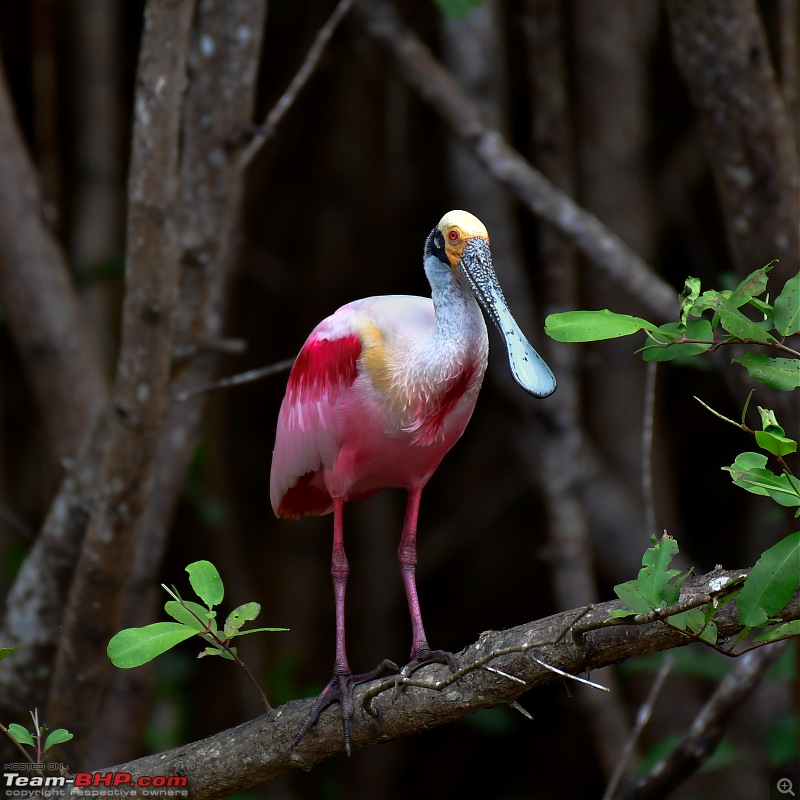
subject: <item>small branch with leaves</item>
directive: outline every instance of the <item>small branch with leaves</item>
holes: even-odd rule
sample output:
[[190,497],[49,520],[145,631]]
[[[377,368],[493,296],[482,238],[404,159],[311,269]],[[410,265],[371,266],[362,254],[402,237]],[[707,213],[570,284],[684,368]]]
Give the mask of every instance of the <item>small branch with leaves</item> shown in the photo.
[[[765,300],[771,264],[754,271],[733,290],[702,292],[699,279],[687,277],[680,299],[679,321],[658,326],[644,319],[608,311],[574,311],[551,315],[545,322],[546,332],[559,342],[595,341],[645,331],[651,343],[639,351],[645,361],[661,361],[697,357],[710,350],[713,342],[733,344],[753,342],[797,354],[797,358],[768,357],[747,352],[733,362],[747,366],[750,377],[776,390],[791,391],[800,386],[800,353],[782,344],[787,338],[800,334],[800,273],[784,283],[773,305]],[[800,531],[791,533],[766,550],[735,595],[743,631],[729,648],[719,647],[713,618],[717,611],[715,604],[702,608],[670,609],[678,600],[681,584],[686,578],[667,566],[678,548],[675,540],[666,536],[646,553],[638,579],[614,587],[626,608],[615,612],[605,625],[625,618],[650,620],[650,615],[658,613],[671,625],[729,655],[739,655],[763,644],[800,633],[798,623],[774,624],[777,614],[800,587]],[[702,403],[712,414],[752,435],[763,453],[747,452],[739,454],[731,466],[721,467],[730,474],[734,484],[750,493],[765,497],[800,516],[800,482],[784,459],[797,452],[797,442],[786,434],[772,410],[758,407],[762,429],[754,430],[744,423],[750,399],[748,395],[739,424]],[[769,456],[776,458],[782,472],[778,475],[767,467]],[[755,633],[752,643],[746,650],[734,650],[741,641]],[[745,307],[755,309],[762,319],[752,320],[742,312]],[[711,310],[711,319],[702,316]]]
[[[748,352],[732,361],[747,368],[750,377],[774,389],[789,391],[800,387],[800,349],[786,345],[786,340],[800,333],[800,273],[785,282],[773,305],[763,298],[767,288],[772,263],[751,273],[733,290],[709,290],[702,292],[699,278],[687,277],[680,299],[679,321],[658,326],[644,318],[603,310],[571,311],[550,315],[545,322],[545,332],[559,342],[587,342],[619,337],[645,331],[648,340],[640,352],[644,361],[662,362],[697,356],[715,350],[724,345],[739,345],[760,346],[791,357],[770,356]],[[753,310],[762,318],[752,319],[743,312],[747,308]],[[703,315],[710,312],[711,318]]]
[[201,638],[208,644],[198,657],[217,656],[233,661],[239,666],[256,689],[267,713],[271,712],[272,708],[258,682],[243,662],[232,642],[237,637],[253,633],[283,631],[287,628],[266,627],[241,630],[246,623],[255,620],[261,610],[260,603],[250,602],[239,606],[229,613],[220,631],[216,621],[217,612],[213,609],[224,599],[224,585],[215,566],[207,561],[198,561],[187,566],[191,586],[204,605],[183,599],[175,587],[162,586],[172,599],[166,602],[164,609],[175,621],[156,622],[143,627],[123,629],[110,640],[107,650],[109,658],[116,667],[126,669],[143,665],[180,643],[194,636]]
[[[45,725],[40,723],[38,709],[34,709],[30,714],[33,725],[31,729],[18,723],[10,723],[7,727],[0,722],[0,732],[8,737],[25,761],[34,766],[34,773],[43,778],[43,762],[45,754],[53,747],[73,739],[73,734],[64,728],[58,728],[49,732]],[[10,656],[17,650],[17,646],[13,647],[0,648],[0,662]]]
[[[10,723],[7,728],[0,723],[0,731],[9,737],[23,756],[30,764],[41,765],[46,752],[56,745],[69,741],[74,735],[62,727],[48,732],[47,727],[39,722],[38,708],[30,712],[33,728],[29,729],[19,723]],[[25,746],[32,748],[33,753],[26,750]],[[37,774],[42,774],[40,769],[36,769]]]
[[[682,574],[669,565],[679,550],[677,541],[666,533],[645,552],[642,561],[643,566],[636,579],[615,586],[614,591],[625,607],[614,609],[606,619],[576,624],[572,629],[573,636],[579,643],[588,631],[619,625],[640,625],[660,622],[677,630],[689,640],[703,643],[725,655],[737,657],[766,644],[800,635],[800,620],[785,621],[779,616],[797,590],[800,579],[797,566],[800,561],[800,531],[782,539],[765,553],[751,570],[738,576],[721,576],[719,581],[709,580],[709,594],[680,599],[682,584],[692,575],[691,570]],[[742,626],[729,646],[722,646],[715,618],[727,603],[734,599]],[[736,649],[744,641],[749,642],[744,648]]]

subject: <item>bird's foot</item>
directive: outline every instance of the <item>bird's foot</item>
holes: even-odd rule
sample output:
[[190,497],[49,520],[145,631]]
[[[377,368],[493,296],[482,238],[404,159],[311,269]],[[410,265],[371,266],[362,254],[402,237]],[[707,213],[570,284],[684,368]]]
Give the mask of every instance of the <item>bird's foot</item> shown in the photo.
[[399,672],[393,695],[395,699],[402,690],[405,684],[403,679],[408,679],[420,668],[429,664],[437,663],[447,665],[453,673],[457,672],[458,665],[452,652],[440,650],[432,650],[428,648],[422,648],[413,654],[411,659],[407,665]]
[[432,650],[427,648],[423,648],[412,655],[412,657],[408,664],[402,669],[403,674],[410,675],[423,666],[434,663],[446,664],[454,674],[457,671],[458,667],[453,653],[441,650]]
[[317,698],[311,710],[303,722],[293,741],[293,746],[296,747],[316,722],[323,711],[329,706],[336,702],[340,704],[345,747],[348,757],[351,751],[351,722],[354,714],[353,691],[356,686],[373,680],[388,671],[398,669],[397,665],[388,660],[384,660],[381,664],[369,672],[354,675],[350,673],[339,673],[335,672],[330,681]]

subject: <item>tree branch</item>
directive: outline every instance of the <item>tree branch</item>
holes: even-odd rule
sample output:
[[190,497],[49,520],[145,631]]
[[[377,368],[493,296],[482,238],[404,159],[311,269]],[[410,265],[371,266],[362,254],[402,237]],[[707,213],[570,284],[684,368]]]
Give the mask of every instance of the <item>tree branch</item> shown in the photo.
[[515,194],[535,216],[544,219],[570,240],[603,275],[639,299],[647,309],[658,317],[670,319],[676,314],[677,292],[662,279],[637,255],[597,219],[560,191],[513,148],[499,131],[491,127],[466,94],[420,40],[402,21],[391,4],[385,0],[359,0],[357,8],[370,36],[395,59],[401,75],[442,118],[452,131],[467,143],[493,176]]
[[[545,500],[551,585],[557,609],[583,605],[598,596],[590,516],[582,500],[587,448],[595,446],[584,433],[584,422],[587,411],[582,402],[585,394],[578,377],[582,355],[579,348],[550,347],[545,356],[559,378],[559,402],[537,405],[536,415],[547,419],[547,435],[531,425],[530,413],[522,413],[523,402],[517,392],[508,395],[520,410],[520,429],[513,438],[521,462],[525,464],[533,485],[540,487]],[[572,128],[573,109],[570,100],[563,7],[559,0],[529,0],[527,7],[526,41],[530,55],[528,74],[534,106],[532,155],[546,177],[570,196],[575,192],[575,139]],[[542,308],[547,312],[579,307],[578,257],[575,249],[549,226],[541,225],[538,237]],[[593,733],[593,743],[605,774],[609,777],[618,761],[620,743],[630,739],[628,722],[617,673],[611,669],[604,676],[611,693],[580,692],[579,699]],[[623,516],[611,511],[618,534],[625,531]],[[638,523],[626,528],[639,534],[642,526]]]
[[638,741],[644,729],[650,721],[655,704],[665,684],[668,675],[674,665],[675,661],[673,656],[667,655],[661,665],[645,700],[637,713],[635,726],[628,740],[622,749],[615,769],[608,783],[602,800],[613,800],[617,795],[617,788],[634,753]]
[[[641,625],[612,626],[587,632],[579,645],[568,631],[579,620],[584,626],[599,623],[622,604],[613,601],[569,611],[504,631],[488,631],[456,656],[464,675],[442,692],[411,685],[398,694],[393,680],[380,680],[355,689],[356,714],[353,725],[353,747],[365,747],[445,724],[477,710],[515,701],[521,694],[536,687],[563,680],[541,662],[573,674],[588,672],[641,655],[687,645],[685,634],[659,621]],[[298,769],[308,770],[328,757],[344,752],[339,712],[336,708],[326,711],[296,750],[291,742],[313,702],[312,698],[285,703],[273,712],[197,742],[110,768],[133,775],[186,775],[192,800],[219,798]],[[748,571],[714,571],[682,586],[681,603],[716,594],[723,578],[734,579]],[[728,603],[715,618],[721,636],[734,636],[742,630],[733,603]],[[417,673],[414,681],[449,681],[450,673],[445,666],[431,665]],[[800,591],[780,615],[787,620],[800,618]],[[372,719],[362,705],[366,694],[376,694],[376,688],[383,690],[372,700],[378,716]],[[483,668],[465,669],[476,663],[489,664],[507,675]],[[504,653],[493,659],[487,656]]]
[[[219,350],[200,346],[204,343],[219,341],[226,314],[229,280],[237,261],[239,242],[238,234],[244,189],[243,170],[238,151],[230,147],[231,132],[244,129],[252,120],[266,8],[265,0],[200,0],[193,24],[189,51],[190,79],[184,103],[181,139],[179,237],[181,244],[181,290],[177,310],[171,398],[153,460],[153,479],[145,510],[137,524],[137,549],[127,599],[124,627],[146,624],[154,606],[158,582],[154,578],[161,564],[187,465],[196,448],[198,427],[205,408],[205,402],[177,402],[176,397],[210,383],[219,359]],[[134,752],[146,719],[141,673],[115,671],[113,684],[95,730],[91,763],[104,763]],[[176,352],[189,354],[179,359]]]
[[101,366],[98,344],[87,323],[60,247],[46,221],[46,203],[41,194],[36,173],[15,118],[4,70],[0,64],[0,295],[23,368],[30,382],[49,437],[49,443],[57,460],[73,457],[106,400],[106,385]]
[[785,651],[790,642],[782,642],[768,648],[762,648],[748,653],[735,663],[730,671],[722,680],[708,702],[695,718],[690,728],[671,752],[653,766],[647,774],[622,791],[617,797],[641,800],[666,797],[713,754],[733,718],[760,683],[770,668]]
[[177,219],[181,122],[187,78],[188,43],[195,3],[151,0],[146,7],[145,28],[138,72],[129,189],[125,299],[123,307],[122,341],[111,405],[105,415],[106,434],[96,487],[98,492],[67,602],[49,697],[48,724],[69,726],[76,738],[64,747],[74,764],[83,763],[77,747],[87,747],[99,702],[112,671],[104,652],[109,638],[118,629],[134,557],[136,524],[144,508],[151,484],[156,443],[167,406],[177,297],[180,248]]
[[319,31],[300,68],[295,74],[287,88],[258,129],[254,137],[242,151],[239,159],[241,167],[246,168],[264,145],[274,134],[282,119],[294,103],[316,68],[328,43],[339,24],[351,8],[353,0],[339,0],[338,4],[326,22]]
[[783,282],[796,272],[800,250],[800,169],[793,134],[779,90],[757,8],[753,0],[667,0],[675,56],[703,125],[710,159],[725,220],[728,241],[740,276],[774,259],[780,260],[773,274]]
[[25,559],[8,593],[0,634],[0,646],[19,645],[14,658],[6,660],[0,673],[0,713],[12,719],[22,717],[32,708],[44,705],[64,609],[64,599],[68,594],[77,558],[84,538],[97,485],[96,480],[105,440],[106,418],[102,413],[93,430],[67,471],[57,494],[53,500],[41,530]]

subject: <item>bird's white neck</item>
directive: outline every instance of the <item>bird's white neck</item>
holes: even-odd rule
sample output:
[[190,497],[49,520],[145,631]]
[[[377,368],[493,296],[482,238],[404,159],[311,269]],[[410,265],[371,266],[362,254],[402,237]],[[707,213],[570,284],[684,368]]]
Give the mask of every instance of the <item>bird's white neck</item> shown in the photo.
[[436,330],[430,342],[430,350],[428,355],[436,360],[451,360],[463,353],[477,355],[485,360],[488,349],[488,336],[484,319],[479,306],[472,294],[463,287],[452,270],[434,256],[427,256],[424,262],[425,271],[431,286],[431,293],[436,319]]

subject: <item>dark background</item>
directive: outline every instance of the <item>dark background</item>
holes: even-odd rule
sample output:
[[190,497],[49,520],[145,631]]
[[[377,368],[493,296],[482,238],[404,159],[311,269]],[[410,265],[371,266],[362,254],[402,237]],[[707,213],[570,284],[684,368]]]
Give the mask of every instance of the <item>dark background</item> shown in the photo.
[[[737,420],[750,387],[723,353],[704,368],[665,364],[655,376],[653,446],[642,456],[649,378],[633,338],[589,347],[549,343],[542,332],[544,314],[568,308],[604,308],[651,317],[647,302],[612,284],[484,172],[428,105],[424,105],[352,15],[342,23],[306,89],[248,170],[238,263],[231,279],[224,335],[247,342],[246,352],[221,359],[218,374],[232,374],[293,357],[314,325],[346,301],[375,294],[427,294],[420,253],[426,235],[448,209],[466,207],[488,224],[498,274],[520,324],[557,372],[560,390],[538,402],[512,386],[498,341],[472,423],[423,494],[417,579],[431,646],[458,651],[485,630],[502,628],[613,595],[614,584],[634,577],[650,536],[667,530],[681,543],[682,567],[747,566],[791,525],[790,518],[733,486],[722,468],[751,446],[748,438],[705,412],[692,396]],[[520,152],[614,231],[679,292],[687,275],[700,277],[705,288],[732,288],[746,274],[780,255],[764,235],[759,259],[741,264],[709,153],[724,145],[709,138],[676,63],[667,9],[659,2],[510,2],[486,2],[465,20],[445,19],[433,3],[400,3],[400,12]],[[142,2],[113,3],[102,16],[90,0],[38,0],[0,4],[0,48],[20,125],[39,171],[49,221],[64,249],[113,380],[123,288],[126,178]],[[261,680],[273,704],[318,692],[329,676],[333,655],[333,603],[329,574],[331,517],[278,522],[270,510],[267,475],[285,374],[210,396],[170,530],[168,548],[157,579],[188,590],[184,565],[204,557],[217,565],[227,585],[226,608],[254,599],[264,607],[258,622],[291,630],[244,639],[240,654]],[[659,662],[648,660],[591,678],[615,684],[611,698],[586,698],[590,688],[554,684],[522,699],[534,722],[507,708],[491,709],[435,731],[326,762],[310,774],[292,775],[246,796],[316,798],[456,797],[464,793],[496,798],[600,797],[623,732],[630,727]],[[203,737],[259,714],[259,700],[230,664],[212,658],[197,662],[190,642],[157,660],[148,702],[114,724],[133,731],[127,742],[94,752],[96,766]],[[6,323],[0,322],[0,583],[9,587],[62,477]],[[401,492],[387,491],[347,509],[349,656],[354,670],[369,669],[385,657],[404,662],[411,633],[395,556],[405,502]],[[773,761],[797,745],[787,679],[792,667],[786,662],[738,718],[718,755],[720,768],[694,777],[674,797],[763,797]],[[256,119],[262,119],[292,78],[333,3],[273,1],[267,14]],[[684,731],[730,662],[709,651],[681,652],[635,756],[641,760]],[[764,2],[757,9],[797,148],[797,3]],[[793,251],[774,271],[773,297],[797,267],[796,232]],[[756,406],[792,408],[760,385],[751,404],[751,426]],[[652,496],[642,487],[646,459],[653,461]],[[105,92],[111,103],[84,103],[91,91]]]

